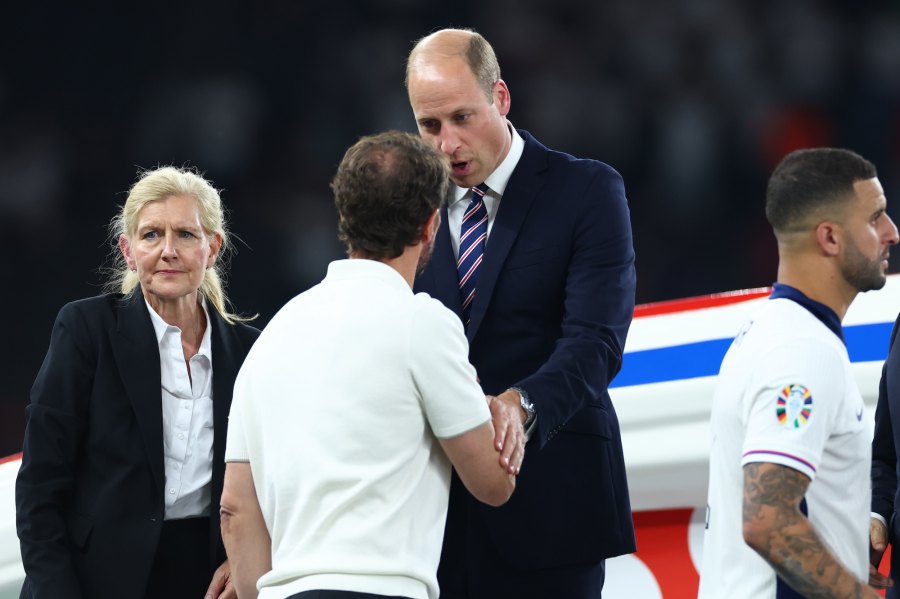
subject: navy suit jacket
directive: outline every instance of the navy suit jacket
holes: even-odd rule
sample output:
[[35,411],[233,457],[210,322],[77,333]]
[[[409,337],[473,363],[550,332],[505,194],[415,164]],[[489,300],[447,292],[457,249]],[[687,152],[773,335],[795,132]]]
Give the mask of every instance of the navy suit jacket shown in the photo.
[[[158,344],[146,305],[139,288],[128,296],[109,294],[69,303],[60,310],[52,332],[50,346],[32,389],[21,466],[15,487],[17,526],[26,578],[21,596],[46,598],[107,597],[143,597],[164,518],[163,431]],[[210,575],[225,557],[219,530],[218,503],[223,486],[225,435],[234,379],[259,330],[243,324],[228,325],[214,309],[210,309],[213,379],[214,442],[209,547]]]
[[[625,339],[633,315],[635,276],[630,219],[621,176],[606,164],[591,160],[582,160],[548,149],[522,130],[525,149],[501,199],[480,269],[467,332],[471,359],[486,394],[499,394],[511,386],[523,387],[535,405],[538,416],[537,427],[530,440],[515,492],[507,504],[497,509],[479,503],[454,479],[442,560],[465,551],[465,531],[454,530],[454,513],[467,512],[466,526],[485,527],[501,554],[519,566],[545,567],[591,562],[636,550],[618,421],[606,388],[621,367]],[[457,272],[445,212],[430,263],[414,286],[436,298],[461,315]]]
[[900,521],[897,517],[897,508],[900,504],[900,488],[898,488],[898,471],[897,450],[900,446],[900,348],[896,344],[898,329],[900,325],[899,316],[891,333],[889,354],[883,366],[875,417],[875,428],[872,449],[872,511],[884,517],[889,525],[889,538],[892,546],[891,569],[895,577],[900,571],[900,551],[896,544],[900,538]]

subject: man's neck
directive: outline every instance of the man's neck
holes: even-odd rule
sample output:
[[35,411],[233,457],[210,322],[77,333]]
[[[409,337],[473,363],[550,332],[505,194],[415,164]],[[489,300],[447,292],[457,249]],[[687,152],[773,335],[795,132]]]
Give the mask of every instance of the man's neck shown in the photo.
[[410,288],[413,288],[418,262],[419,254],[418,246],[409,246],[399,257],[378,259],[368,258],[352,252],[349,257],[351,259],[369,259],[380,262],[396,270],[404,279],[409,284]]
[[850,305],[858,293],[856,289],[852,288],[834,268],[825,270],[805,265],[782,261],[779,265],[777,281],[795,288],[811,299],[827,306],[833,310],[842,321]]

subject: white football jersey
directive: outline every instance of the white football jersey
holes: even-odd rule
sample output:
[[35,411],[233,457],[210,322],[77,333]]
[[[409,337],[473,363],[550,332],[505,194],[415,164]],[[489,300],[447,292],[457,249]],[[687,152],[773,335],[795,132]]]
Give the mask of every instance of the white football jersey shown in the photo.
[[[716,384],[711,417],[710,477],[699,598],[760,599],[793,596],[771,567],[744,542],[742,529],[743,465],[756,462],[774,463],[795,469],[812,479],[803,504],[811,524],[840,561],[861,580],[868,580],[868,535],[871,496],[870,473],[872,432],[842,339],[807,308],[790,298],[771,299],[741,330],[724,358]],[[793,288],[778,286],[808,303],[814,304]]]

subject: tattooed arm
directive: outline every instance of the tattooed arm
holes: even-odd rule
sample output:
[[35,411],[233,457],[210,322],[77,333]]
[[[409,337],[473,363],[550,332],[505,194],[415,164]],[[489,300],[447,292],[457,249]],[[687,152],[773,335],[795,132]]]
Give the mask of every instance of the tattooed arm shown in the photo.
[[844,567],[822,541],[808,519],[800,511],[800,504],[810,484],[810,479],[794,469],[771,463],[750,463],[743,467],[743,534],[745,542],[770,564],[780,577],[796,591],[811,599],[878,598],[878,594]]

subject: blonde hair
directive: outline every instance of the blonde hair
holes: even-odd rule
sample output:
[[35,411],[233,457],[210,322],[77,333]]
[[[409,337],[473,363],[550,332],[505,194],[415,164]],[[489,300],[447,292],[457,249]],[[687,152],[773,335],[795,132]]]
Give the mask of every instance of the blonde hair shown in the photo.
[[213,266],[205,271],[199,290],[200,295],[230,324],[251,320],[256,317],[245,317],[230,313],[226,308],[229,303],[224,288],[227,252],[230,248],[226,219],[219,192],[198,173],[191,169],[166,166],[151,170],[142,171],[129,191],[127,199],[109,225],[109,232],[113,248],[107,282],[103,291],[130,294],[139,284],[138,275],[130,270],[118,247],[118,239],[123,235],[130,240],[136,232],[140,212],[147,205],[174,196],[188,196],[195,199],[198,206],[201,225],[207,235],[219,235],[221,239],[219,257]]

